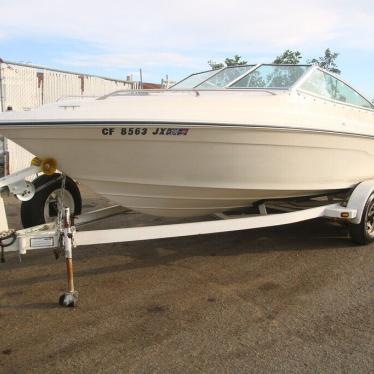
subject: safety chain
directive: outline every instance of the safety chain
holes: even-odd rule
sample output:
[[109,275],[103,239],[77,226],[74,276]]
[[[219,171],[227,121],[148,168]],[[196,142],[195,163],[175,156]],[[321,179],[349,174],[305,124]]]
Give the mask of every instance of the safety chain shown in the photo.
[[61,233],[63,232],[64,226],[64,194],[66,181],[66,177],[63,173],[62,175],[61,186],[61,191],[57,199],[58,207],[58,212],[57,223],[56,232],[60,237],[60,246],[62,246],[62,237]]

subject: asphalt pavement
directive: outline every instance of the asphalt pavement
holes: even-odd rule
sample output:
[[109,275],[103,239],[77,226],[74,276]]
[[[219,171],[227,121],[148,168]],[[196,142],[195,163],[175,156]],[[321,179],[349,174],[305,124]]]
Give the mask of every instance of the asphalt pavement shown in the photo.
[[[294,373],[374,373],[374,245],[359,247],[349,241],[346,227],[323,220],[270,228],[192,237],[81,247],[74,251],[75,280],[79,295],[78,308],[62,308],[56,303],[66,284],[64,259],[55,260],[51,252],[44,250],[28,253],[19,263],[17,253],[8,254],[6,263],[0,265],[0,372],[5,373]],[[168,220],[131,214],[111,218],[103,222],[90,225],[85,229],[96,229],[173,222]],[[19,204],[8,198],[7,207],[11,225],[19,226]],[[84,200],[86,210],[104,206],[106,201],[86,191]]]

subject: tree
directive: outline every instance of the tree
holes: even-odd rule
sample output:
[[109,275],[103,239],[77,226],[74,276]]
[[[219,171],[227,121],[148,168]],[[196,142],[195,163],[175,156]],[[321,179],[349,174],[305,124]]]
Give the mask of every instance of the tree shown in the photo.
[[225,61],[226,66],[237,66],[246,65],[247,63],[247,61],[243,60],[241,60],[241,56],[237,55],[236,55],[232,58],[226,58]]
[[276,64],[299,64],[300,60],[302,59],[302,55],[301,52],[297,51],[293,51],[288,49],[275,59],[273,63]]
[[[338,58],[339,54],[331,51],[329,47],[324,51],[324,56],[307,60],[307,64],[314,64],[319,66],[324,69],[336,74],[340,74],[341,72],[336,63],[336,59]],[[278,56],[272,63],[281,65],[284,64],[299,64],[302,59],[302,53],[299,51],[295,51],[288,49]],[[242,60],[241,56],[236,54],[233,58],[226,58],[224,63],[211,60],[207,61],[213,71],[221,68],[231,66],[237,66],[246,65],[248,61]]]
[[224,64],[222,63],[218,63],[212,60],[209,60],[208,63],[210,66],[212,70],[216,70],[220,69],[224,67]]
[[224,63],[217,62],[212,60],[209,60],[208,63],[212,70],[215,70],[220,69],[224,67],[239,66],[246,65],[247,63],[247,61],[241,59],[241,56],[237,55],[236,55],[232,58],[226,58],[224,62]]
[[341,70],[337,68],[336,60],[339,55],[339,53],[335,53],[330,50],[330,48],[326,48],[324,56],[320,57],[317,59],[315,58],[311,60],[308,60],[307,63],[317,65],[322,68],[336,74],[340,74]]

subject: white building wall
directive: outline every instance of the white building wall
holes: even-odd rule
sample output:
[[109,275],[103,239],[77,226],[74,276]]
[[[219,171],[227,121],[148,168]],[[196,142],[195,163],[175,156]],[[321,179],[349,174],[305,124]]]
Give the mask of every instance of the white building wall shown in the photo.
[[[101,96],[117,90],[130,89],[139,89],[139,82],[134,82],[110,79],[103,77],[88,75],[55,70],[42,67],[5,62],[0,61],[0,110],[5,110],[9,107],[16,111],[29,110],[40,106],[46,104],[52,103],[63,97],[72,96],[82,97],[83,96]],[[9,170],[11,173],[29,165],[33,155],[7,139],[7,149],[9,153]]]

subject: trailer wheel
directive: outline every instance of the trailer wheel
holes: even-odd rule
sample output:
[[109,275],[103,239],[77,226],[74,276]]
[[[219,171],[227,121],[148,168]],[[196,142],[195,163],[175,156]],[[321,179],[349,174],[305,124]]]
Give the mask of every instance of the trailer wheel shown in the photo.
[[[46,175],[42,175],[35,179],[33,183],[37,191],[33,198],[28,201],[23,201],[21,205],[21,219],[23,227],[26,228],[47,223],[52,221],[57,217],[58,209],[58,200],[61,194],[61,174],[56,173],[50,176]],[[71,211],[74,215],[80,215],[82,208],[82,201],[79,189],[76,183],[70,178],[66,176],[64,195],[64,205],[69,207]]]
[[360,223],[356,224],[350,223],[350,235],[353,241],[358,244],[363,245],[367,244],[374,241],[374,193],[368,199],[362,214]]

